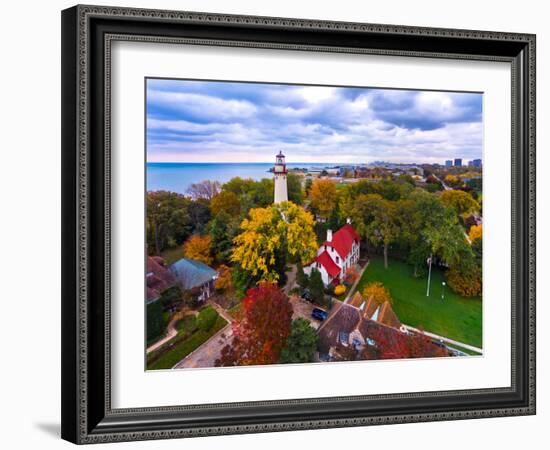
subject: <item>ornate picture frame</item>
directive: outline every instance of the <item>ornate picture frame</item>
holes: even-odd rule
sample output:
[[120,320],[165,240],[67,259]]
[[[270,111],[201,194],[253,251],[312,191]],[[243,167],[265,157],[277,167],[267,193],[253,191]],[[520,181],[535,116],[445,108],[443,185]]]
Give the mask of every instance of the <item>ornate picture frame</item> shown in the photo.
[[[278,431],[535,414],[535,35],[296,19],[227,15],[78,5],[62,12],[62,437],[76,444]],[[218,46],[360,54],[507,62],[511,64],[512,196],[512,301],[511,386],[481,389],[282,400],[123,409],[113,409],[111,401],[111,331],[115,324],[111,323],[110,220],[111,147],[110,102],[111,44],[116,41],[131,41]]]

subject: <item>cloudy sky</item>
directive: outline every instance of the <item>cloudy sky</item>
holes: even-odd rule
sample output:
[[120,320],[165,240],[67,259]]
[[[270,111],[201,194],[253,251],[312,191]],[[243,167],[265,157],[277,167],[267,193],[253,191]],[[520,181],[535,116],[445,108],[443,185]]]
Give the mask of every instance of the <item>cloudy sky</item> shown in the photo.
[[482,94],[358,88],[328,87],[246,83],[148,79],[147,86],[147,161],[152,162],[272,162],[275,154],[281,149],[286,154],[288,162],[366,163],[377,160],[400,162],[440,162],[461,156],[465,161],[482,157]]

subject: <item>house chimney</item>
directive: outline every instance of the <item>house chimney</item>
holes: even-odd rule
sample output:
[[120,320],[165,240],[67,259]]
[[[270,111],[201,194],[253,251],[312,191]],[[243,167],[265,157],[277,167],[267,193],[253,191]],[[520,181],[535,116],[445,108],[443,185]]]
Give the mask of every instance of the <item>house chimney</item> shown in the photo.
[[351,224],[351,218],[348,217],[346,220],[347,225],[348,224]]
[[327,242],[332,242],[332,231],[333,230],[329,229],[327,231]]

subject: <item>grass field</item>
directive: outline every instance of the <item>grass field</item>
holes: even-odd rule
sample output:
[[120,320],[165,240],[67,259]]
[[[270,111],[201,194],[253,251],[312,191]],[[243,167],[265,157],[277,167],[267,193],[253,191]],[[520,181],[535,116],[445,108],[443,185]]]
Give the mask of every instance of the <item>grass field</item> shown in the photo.
[[152,359],[153,361],[147,363],[147,370],[170,369],[180,361],[200,346],[216,333],[227,325],[227,321],[220,316],[219,316],[211,329],[207,331],[200,330],[196,331],[189,337],[183,340],[176,338],[176,342],[169,344],[171,348],[168,350],[160,349],[159,352],[160,356],[156,357],[158,355],[148,355],[148,359]]
[[393,298],[393,308],[402,323],[468,344],[482,348],[482,303],[480,297],[466,298],[456,294],[446,285],[443,301],[441,297],[442,292],[443,272],[438,269],[433,269],[432,274],[430,296],[426,298],[427,277],[414,278],[412,267],[399,261],[389,260],[389,268],[385,270],[382,258],[373,257],[356,288],[361,291],[368,282],[375,281],[382,282],[389,290]]

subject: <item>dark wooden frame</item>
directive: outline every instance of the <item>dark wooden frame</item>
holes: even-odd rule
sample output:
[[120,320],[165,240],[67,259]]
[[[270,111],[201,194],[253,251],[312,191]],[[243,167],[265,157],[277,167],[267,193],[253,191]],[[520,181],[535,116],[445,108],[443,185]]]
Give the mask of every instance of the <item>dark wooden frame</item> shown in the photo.
[[[76,6],[62,12],[62,382],[62,437],[76,443],[86,443],[303,429],[535,414],[535,35],[289,19],[89,6]],[[303,399],[244,403],[116,410],[111,408],[110,395],[110,165],[110,43],[114,40],[133,40],[163,43],[185,42],[200,45],[221,45],[315,51],[505,61],[512,64],[512,262],[512,385],[508,388],[331,398]]]

